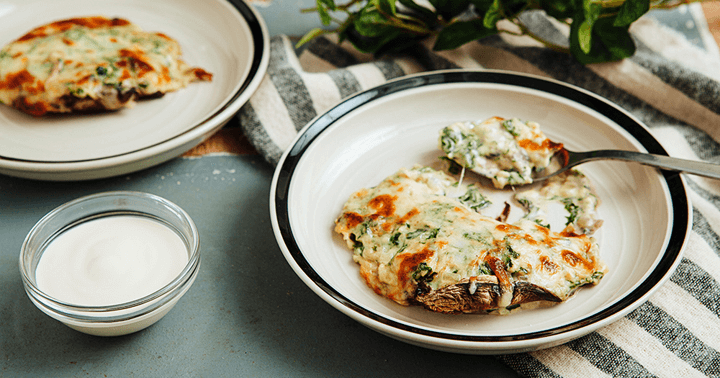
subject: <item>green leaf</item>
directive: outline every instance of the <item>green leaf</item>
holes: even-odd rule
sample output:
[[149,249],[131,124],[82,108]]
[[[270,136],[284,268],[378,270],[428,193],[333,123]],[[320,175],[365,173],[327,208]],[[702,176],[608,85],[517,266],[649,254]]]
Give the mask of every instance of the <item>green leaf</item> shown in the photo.
[[493,2],[489,8],[486,12],[483,18],[483,24],[485,28],[494,28],[497,22],[503,19],[502,8],[501,0],[493,0]]
[[495,3],[495,0],[471,0],[471,3],[475,6],[476,10],[477,13],[481,15],[485,14],[490,7]]
[[477,212],[480,212],[481,209],[488,206],[493,203],[486,197],[485,197],[475,185],[470,185],[466,193],[458,198],[459,201],[472,209]]
[[650,10],[650,0],[625,0],[620,8],[619,13],[612,25],[616,27],[628,26]]
[[389,26],[389,22],[385,15],[373,7],[367,7],[361,11],[361,12],[354,22],[354,26],[358,33],[367,37],[376,37],[389,32],[394,28]]
[[417,282],[430,282],[435,277],[436,273],[433,272],[432,268],[428,266],[426,262],[422,262],[416,266],[412,274],[412,278]]
[[619,27],[613,26],[614,19],[610,17],[599,18],[593,25],[590,35],[592,43],[588,51],[583,50],[580,39],[588,36],[581,35],[581,27],[585,21],[581,11],[572,21],[570,33],[570,50],[574,57],[582,64],[587,64],[614,61],[620,60],[629,57],[633,55],[636,49],[635,45],[629,33],[629,26]]
[[500,4],[503,16],[508,19],[512,19],[519,15],[523,11],[534,5],[536,6],[536,0],[501,0]]
[[[340,41],[349,40],[358,50],[377,54],[411,46],[419,40],[432,34],[437,35],[434,50],[443,50],[456,48],[468,42],[498,33],[496,26],[498,21],[506,19],[512,20],[525,10],[540,9],[561,21],[572,19],[570,37],[570,52],[583,64],[618,60],[635,54],[635,46],[628,32],[629,26],[648,11],[652,0],[624,0],[608,8],[601,6],[606,0],[383,0],[345,0],[344,4],[336,5],[336,0],[316,0],[316,10],[325,26],[335,21],[341,24],[337,29],[324,31],[320,28],[311,30],[300,40],[298,46],[324,33],[336,33]],[[340,22],[333,18],[333,12],[346,12],[346,19]],[[469,19],[470,13],[466,13],[471,8],[476,16]]]
[[576,5],[574,1],[560,0],[540,0],[539,3],[541,8],[550,16],[555,18],[559,20],[570,18],[575,14],[577,10]]
[[335,10],[334,0],[316,0],[316,8],[318,12],[320,18],[323,25],[328,25],[332,22],[332,18],[329,13],[328,9]]
[[373,0],[370,2],[374,2],[377,8],[381,10],[381,11],[391,15],[396,15],[397,13],[396,7],[395,0]]
[[577,35],[579,45],[581,50],[586,54],[590,53],[592,45],[592,24],[587,20],[583,20],[580,25],[578,31]]
[[414,41],[408,36],[403,34],[397,29],[392,29],[380,35],[374,37],[370,37],[363,35],[356,30],[355,24],[350,24],[343,32],[341,37],[351,42],[355,48],[362,52],[375,54],[388,50],[392,50],[393,43],[397,49],[402,48],[404,45],[414,43]]
[[604,18],[595,22],[594,34],[599,38],[610,53],[612,60],[618,60],[632,56],[636,50],[635,44],[629,32],[629,26],[624,26],[620,27],[614,26],[614,21],[610,18]]
[[583,6],[584,16],[585,20],[591,24],[591,25],[595,23],[599,17],[603,9],[601,5],[595,0],[583,0]]
[[296,45],[296,47],[298,47],[321,35],[326,34],[332,33],[333,31],[323,29],[319,28],[316,28],[311,30],[303,36],[300,40]]
[[467,21],[457,21],[450,24],[440,31],[433,47],[435,51],[454,49],[461,46],[466,43],[498,33],[498,31],[495,27],[489,28],[485,27],[484,22],[478,19]]
[[464,11],[467,10],[470,4],[470,0],[429,0],[435,9],[437,13],[447,21],[449,21]]
[[398,0],[401,4],[411,11],[411,13],[421,19],[426,23],[431,25],[436,23],[437,19],[437,16],[432,10],[417,4],[412,0]]
[[321,4],[323,5],[328,9],[334,11],[337,9],[336,5],[334,0],[315,0],[319,7]]
[[588,54],[590,53],[592,46],[593,26],[598,19],[602,11],[602,7],[593,0],[583,0],[583,19],[579,25],[577,33],[578,42],[579,46],[583,53]]

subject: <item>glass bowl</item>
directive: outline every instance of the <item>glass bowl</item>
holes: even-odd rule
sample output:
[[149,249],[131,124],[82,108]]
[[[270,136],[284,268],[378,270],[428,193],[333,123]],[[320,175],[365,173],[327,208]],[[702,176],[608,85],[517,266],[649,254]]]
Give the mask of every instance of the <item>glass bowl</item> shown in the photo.
[[[72,328],[85,333],[102,336],[117,336],[139,331],[157,322],[172,308],[191,286],[198,273],[201,259],[198,230],[189,215],[174,203],[152,194],[128,191],[113,191],[86,196],[61,205],[40,219],[27,236],[22,246],[19,259],[19,266],[25,291],[33,303],[46,314]],[[111,304],[90,304],[76,300],[59,299],[60,295],[51,295],[47,285],[44,291],[38,283],[38,266],[44,254],[54,242],[60,243],[58,237],[67,238],[69,231],[77,233],[78,227],[87,227],[88,222],[117,216],[139,217],[144,221],[149,220],[166,227],[180,239],[187,255],[187,262],[179,273],[161,288],[133,299]],[[54,273],[71,282],[85,278],[77,276],[76,268],[90,266],[88,261],[78,262],[74,256],[53,267]],[[129,253],[121,252],[120,258],[137,258],[138,252]],[[122,261],[118,264],[105,267],[110,268],[127,263]]]

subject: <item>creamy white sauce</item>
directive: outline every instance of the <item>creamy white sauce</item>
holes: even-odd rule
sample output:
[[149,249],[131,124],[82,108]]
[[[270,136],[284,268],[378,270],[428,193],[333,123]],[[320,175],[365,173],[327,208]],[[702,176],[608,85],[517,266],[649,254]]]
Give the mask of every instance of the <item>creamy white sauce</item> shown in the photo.
[[188,262],[187,248],[181,237],[167,226],[146,217],[124,215],[101,218],[82,223],[64,232],[50,242],[39,261],[36,271],[36,281],[39,289],[58,300],[77,305],[92,306],[102,306],[120,304],[141,298],[154,292],[166,285],[179,275]]
[[551,209],[560,210],[565,214],[566,220],[565,226],[571,227],[568,231],[591,235],[602,226],[603,221],[599,217],[598,208],[600,200],[595,193],[591,182],[579,169],[575,168],[547,179],[541,187],[517,193],[514,198],[522,204],[528,213],[525,218],[541,224],[550,224]]

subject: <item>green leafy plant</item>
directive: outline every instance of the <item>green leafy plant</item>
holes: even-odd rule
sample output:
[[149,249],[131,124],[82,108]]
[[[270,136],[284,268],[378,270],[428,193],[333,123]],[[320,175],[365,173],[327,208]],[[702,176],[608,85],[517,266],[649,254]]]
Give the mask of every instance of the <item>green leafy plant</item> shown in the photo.
[[[299,41],[299,46],[322,34],[337,33],[341,41],[348,40],[360,51],[378,54],[390,51],[401,50],[431,36],[435,37],[434,50],[445,50],[457,48],[466,43],[500,33],[529,36],[555,50],[570,53],[579,61],[584,64],[619,60],[634,55],[635,45],[628,31],[631,24],[651,9],[660,8],[670,8],[696,0],[362,0],[353,0],[340,4],[333,0],[316,0],[316,7],[302,12],[317,12],[324,27],[311,30]],[[541,10],[558,21],[569,25],[568,44],[560,45],[544,39],[521,21],[521,14],[532,10]]]

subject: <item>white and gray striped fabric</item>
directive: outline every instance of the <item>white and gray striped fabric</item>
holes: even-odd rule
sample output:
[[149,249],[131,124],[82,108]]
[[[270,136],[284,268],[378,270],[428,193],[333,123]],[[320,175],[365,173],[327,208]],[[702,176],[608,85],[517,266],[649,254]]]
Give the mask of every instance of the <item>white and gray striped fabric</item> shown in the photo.
[[[501,69],[557,79],[589,90],[621,106],[646,124],[671,156],[720,163],[720,62],[714,42],[702,49],[649,19],[641,19],[632,28],[639,50],[635,56],[620,62],[582,66],[568,56],[545,48],[528,38],[503,35],[485,39],[450,52],[436,53],[421,45],[409,55],[378,60],[325,38],[317,39],[297,51],[288,37],[272,37],[269,69],[261,85],[238,115],[241,127],[255,148],[272,164],[276,164],[299,130],[314,118],[349,95],[410,73],[448,68]],[[685,377],[720,376],[720,182],[686,175],[693,211],[694,225],[683,260],[670,280],[643,305],[622,319],[587,336],[557,347],[530,353],[497,356],[502,361],[522,375],[530,377]],[[527,21],[550,37],[564,38],[564,30],[540,15],[529,15]]]

